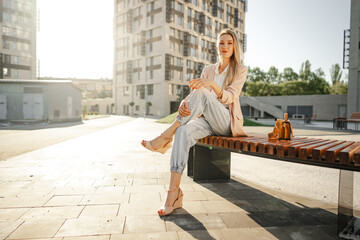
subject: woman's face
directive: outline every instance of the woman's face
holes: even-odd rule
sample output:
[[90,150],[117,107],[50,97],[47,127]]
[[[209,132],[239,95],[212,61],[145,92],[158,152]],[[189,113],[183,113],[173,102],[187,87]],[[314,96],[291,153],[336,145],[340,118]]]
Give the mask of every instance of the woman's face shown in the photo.
[[221,58],[229,58],[233,55],[234,49],[234,44],[232,36],[228,34],[223,34],[219,39],[218,48],[219,54]]

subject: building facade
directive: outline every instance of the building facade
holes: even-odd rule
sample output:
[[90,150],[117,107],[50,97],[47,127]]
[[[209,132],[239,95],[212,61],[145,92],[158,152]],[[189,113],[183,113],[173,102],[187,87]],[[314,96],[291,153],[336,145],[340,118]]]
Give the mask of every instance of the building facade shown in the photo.
[[37,20],[37,15],[36,0],[0,0],[0,32],[1,36],[0,41],[0,79],[36,79],[36,42]]
[[247,0],[241,0],[155,0],[151,1],[135,0],[116,0],[114,8],[114,68],[113,79],[115,103],[115,110],[117,114],[131,114],[165,116],[176,111],[180,99],[184,98],[189,92],[188,81],[199,77],[204,67],[217,61],[216,42],[217,35],[222,29],[229,28],[236,32],[242,49],[246,49],[245,14],[247,10]]
[[52,122],[57,121],[77,121],[81,120],[81,89],[68,80],[36,80],[14,79],[0,79],[0,121],[48,121]]
[[350,28],[350,38],[349,61],[349,75],[348,94],[347,109],[348,107],[347,115],[348,119],[353,112],[360,112],[360,13],[360,1],[356,0],[352,0],[351,3]]

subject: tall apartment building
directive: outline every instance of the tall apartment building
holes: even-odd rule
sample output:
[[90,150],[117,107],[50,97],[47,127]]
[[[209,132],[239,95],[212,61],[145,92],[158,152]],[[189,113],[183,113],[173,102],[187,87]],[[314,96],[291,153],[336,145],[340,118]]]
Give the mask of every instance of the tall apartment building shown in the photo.
[[0,79],[36,79],[36,34],[37,28],[36,9],[36,0],[0,0],[0,27],[1,31],[0,46]]
[[360,14],[359,16],[360,10],[360,1],[356,0],[352,0],[351,3],[350,26],[350,38],[349,61],[349,79],[348,90],[347,113],[348,119],[353,112],[360,112]]
[[245,50],[246,46],[245,21],[245,13],[247,9],[247,0],[242,0],[114,0],[114,19],[114,90],[116,114],[129,114],[165,116],[176,111],[180,99],[186,97],[189,92],[188,81],[199,77],[204,67],[217,61],[216,42],[217,35],[222,29],[229,28],[236,32],[241,46]]

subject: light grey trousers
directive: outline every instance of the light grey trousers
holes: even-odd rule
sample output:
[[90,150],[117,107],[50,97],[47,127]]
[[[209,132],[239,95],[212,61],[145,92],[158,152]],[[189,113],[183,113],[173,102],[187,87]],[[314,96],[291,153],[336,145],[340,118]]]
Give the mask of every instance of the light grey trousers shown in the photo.
[[[210,135],[216,135],[229,136],[231,135],[230,118],[229,110],[221,103],[215,97],[208,89],[200,88],[191,93],[189,100],[189,110],[191,111],[191,115],[182,118],[177,115],[177,120],[181,125],[176,131],[171,155],[170,166],[170,171],[174,171],[182,174],[186,166],[190,148],[195,145],[198,140]],[[203,115],[204,117],[197,118],[192,120],[199,115]]]

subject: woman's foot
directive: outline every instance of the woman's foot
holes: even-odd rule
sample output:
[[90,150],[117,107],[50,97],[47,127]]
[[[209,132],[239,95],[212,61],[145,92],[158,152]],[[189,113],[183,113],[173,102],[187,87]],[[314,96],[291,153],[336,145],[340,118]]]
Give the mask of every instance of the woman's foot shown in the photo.
[[144,147],[151,151],[158,152],[162,153],[163,154],[170,148],[172,147],[171,141],[172,143],[172,137],[166,137],[161,134],[161,135],[157,137],[150,141],[143,140],[141,143]]
[[171,214],[174,210],[178,208],[182,208],[183,204],[183,193],[181,189],[179,187],[178,189],[171,191],[170,189],[168,192],[166,201],[164,205],[158,210],[158,214],[161,216],[165,216]]

